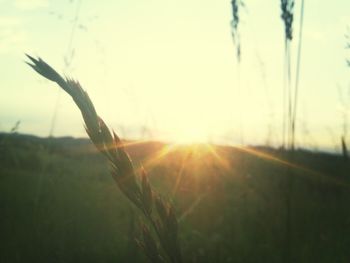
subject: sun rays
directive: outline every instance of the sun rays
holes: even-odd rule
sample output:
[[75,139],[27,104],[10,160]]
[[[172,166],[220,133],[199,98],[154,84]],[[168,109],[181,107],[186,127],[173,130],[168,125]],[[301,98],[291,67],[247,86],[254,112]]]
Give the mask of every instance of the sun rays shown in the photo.
[[[342,187],[350,188],[350,185],[346,183],[342,180],[337,179],[323,173],[299,164],[294,162],[289,161],[268,153],[261,151],[248,147],[240,147],[236,146],[235,148],[241,151],[260,158],[267,161],[271,161],[277,164],[279,164],[291,169],[302,171],[303,176],[316,176],[320,179],[322,179],[339,186],[344,186]],[[294,174],[297,175],[299,174]]]
[[[342,181],[305,166],[278,156],[252,147],[238,146],[233,146],[228,148],[207,143],[186,143],[182,140],[178,140],[181,142],[167,144],[159,143],[159,147],[149,151],[151,152],[146,159],[142,159],[140,167],[144,167],[147,169],[157,166],[172,159],[176,161],[178,167],[175,174],[174,183],[168,195],[172,200],[179,192],[194,191],[198,188],[195,184],[187,189],[181,185],[183,179],[187,172],[199,178],[203,173],[207,172],[214,167],[215,174],[222,172],[229,172],[234,166],[231,159],[234,155],[232,151],[234,149],[240,152],[257,157],[265,161],[272,162],[277,165],[281,165],[291,170],[296,171],[295,176],[303,175],[301,176],[316,176],[333,184],[349,188],[350,186]],[[138,152],[143,146],[146,150],[154,142],[150,140],[138,140],[136,141],[122,141],[117,145],[109,145],[110,148],[116,147],[125,148],[127,152],[132,155],[144,155]],[[303,172],[299,174],[297,171]],[[200,182],[200,177],[197,182]]]

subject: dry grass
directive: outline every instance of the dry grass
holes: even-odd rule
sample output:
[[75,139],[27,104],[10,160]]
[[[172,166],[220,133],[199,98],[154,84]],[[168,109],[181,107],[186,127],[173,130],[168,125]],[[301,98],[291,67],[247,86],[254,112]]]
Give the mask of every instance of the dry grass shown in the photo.
[[293,17],[294,1],[292,0],[281,0],[281,10],[282,12],[281,17],[284,22],[285,28],[285,39],[291,41],[293,37],[293,26],[292,28],[293,22]]
[[231,1],[232,11],[231,29],[231,33],[234,45],[236,46],[236,56],[238,61],[240,61],[241,57],[241,48],[240,37],[239,28],[240,18],[239,13],[240,7],[244,7],[244,2],[239,0],[233,0]]
[[[142,224],[142,233],[143,237],[137,240],[138,245],[142,248],[147,257],[153,262],[164,262],[181,263],[182,259],[178,242],[178,227],[177,220],[173,206],[169,203],[162,200],[160,196],[151,187],[145,171],[141,170],[141,177],[137,177],[136,173],[131,160],[126,152],[120,139],[115,133],[110,131],[102,118],[98,116],[93,104],[88,95],[82,88],[78,82],[72,79],[62,77],[50,66],[46,62],[39,58],[37,59],[27,55],[32,63],[28,63],[34,70],[44,77],[56,83],[65,91],[70,95],[80,110],[84,120],[86,132],[96,147],[110,162],[112,169],[111,173],[120,190],[144,215],[144,221]],[[157,245],[156,239],[158,239],[160,246]],[[153,212],[155,206],[157,212]],[[153,231],[149,230],[153,227]]]

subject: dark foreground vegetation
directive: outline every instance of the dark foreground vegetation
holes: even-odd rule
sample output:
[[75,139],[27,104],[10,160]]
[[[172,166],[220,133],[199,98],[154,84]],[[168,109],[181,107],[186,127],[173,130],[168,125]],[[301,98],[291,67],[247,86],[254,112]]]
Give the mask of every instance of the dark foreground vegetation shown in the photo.
[[[198,145],[170,147],[158,142],[150,142],[139,144],[131,144],[127,149],[137,168],[141,163],[146,167],[154,187],[175,205],[180,223],[180,243],[185,262],[284,262],[287,243],[290,247],[292,262],[350,262],[350,166],[341,156],[298,150],[293,156],[289,153],[269,148],[255,148],[239,149],[231,147]],[[59,138],[41,138],[16,134],[0,134],[0,262],[147,262],[134,241],[139,235],[140,214],[130,204],[120,192],[110,175],[107,162],[95,149],[87,139]],[[286,190],[289,184],[285,178],[292,174],[291,203],[291,237],[286,241]],[[287,165],[288,158],[294,165]]]

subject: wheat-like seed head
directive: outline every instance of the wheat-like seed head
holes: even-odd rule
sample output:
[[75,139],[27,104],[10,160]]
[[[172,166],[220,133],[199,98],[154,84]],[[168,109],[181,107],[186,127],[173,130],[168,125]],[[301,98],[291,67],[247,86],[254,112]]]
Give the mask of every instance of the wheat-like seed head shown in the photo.
[[232,11],[231,29],[231,33],[233,41],[236,47],[236,54],[238,61],[240,61],[241,55],[241,49],[240,36],[238,28],[240,20],[239,13],[239,8],[244,6],[244,4],[242,0],[233,0],[231,1]]
[[293,14],[294,4],[294,0],[281,0],[281,10],[282,12],[281,17],[284,22],[285,26],[285,39],[291,41],[293,37],[293,31],[292,27],[293,23]]
[[[120,139],[115,133],[110,131],[103,119],[99,117],[90,98],[78,82],[72,79],[61,77],[53,68],[40,58],[37,59],[27,55],[31,62],[27,64],[44,77],[56,83],[65,91],[70,95],[80,110],[84,120],[86,132],[97,149],[110,161],[112,168],[111,173],[119,188],[126,197],[137,207],[141,210],[148,222],[153,228],[166,255],[168,260],[173,263],[181,263],[182,259],[178,243],[178,233],[177,220],[172,206],[162,201],[158,194],[156,200],[144,168],[142,169],[141,176],[141,183],[139,184],[137,180],[131,159],[126,152]],[[144,251],[148,258],[153,262],[164,262],[164,257],[162,257],[158,247],[145,223],[142,227],[143,237],[143,241],[138,240],[137,242]],[[157,215],[151,212],[155,202]]]

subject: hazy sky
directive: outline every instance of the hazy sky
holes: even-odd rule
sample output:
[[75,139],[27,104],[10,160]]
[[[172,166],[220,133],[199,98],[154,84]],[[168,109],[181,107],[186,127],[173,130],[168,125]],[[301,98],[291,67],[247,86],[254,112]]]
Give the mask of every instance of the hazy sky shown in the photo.
[[[16,121],[21,120],[19,132],[48,136],[55,111],[54,136],[70,135],[85,136],[80,114],[70,98],[55,86],[35,73],[24,63],[24,53],[40,56],[60,72],[78,79],[91,97],[99,113],[109,125],[122,135],[135,138],[152,136],[164,139],[209,139],[215,142],[240,142],[242,133],[245,143],[280,143],[281,133],[284,38],[283,24],[280,18],[280,0],[245,0],[246,8],[242,10],[240,27],[242,47],[242,60],[238,69],[230,31],[231,9],[230,1],[206,0],[118,0],[114,1],[72,0],[0,0],[0,62],[1,74],[0,91],[0,130],[9,131]],[[350,109],[350,67],[346,67],[345,58],[350,56],[350,50],[345,50],[347,28],[350,24],[350,0],[329,1],[315,0],[305,0],[304,31],[300,78],[300,99],[298,121],[298,142],[307,146],[332,147],[338,142],[342,131],[343,113]],[[300,0],[296,0],[294,34],[292,49],[292,66],[294,72],[297,49]],[[339,88],[349,107],[344,107],[339,96]]]

